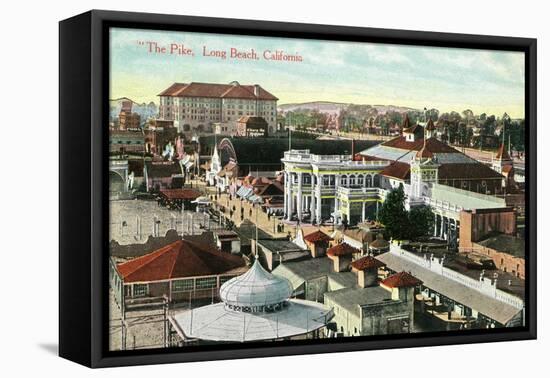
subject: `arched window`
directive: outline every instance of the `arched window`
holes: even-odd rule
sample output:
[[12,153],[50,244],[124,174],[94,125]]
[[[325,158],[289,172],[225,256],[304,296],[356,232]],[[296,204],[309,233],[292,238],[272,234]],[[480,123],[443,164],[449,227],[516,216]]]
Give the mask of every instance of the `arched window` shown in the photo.
[[347,187],[347,177],[346,175],[342,175],[341,180],[341,186],[346,187]]
[[360,188],[361,187],[364,185],[364,177],[363,175],[359,175],[357,179],[357,184]]
[[349,180],[349,186],[351,187],[355,186],[356,180],[356,179],[355,175],[350,175]]
[[366,177],[366,181],[365,186],[368,188],[372,187],[372,177],[371,175],[367,175]]

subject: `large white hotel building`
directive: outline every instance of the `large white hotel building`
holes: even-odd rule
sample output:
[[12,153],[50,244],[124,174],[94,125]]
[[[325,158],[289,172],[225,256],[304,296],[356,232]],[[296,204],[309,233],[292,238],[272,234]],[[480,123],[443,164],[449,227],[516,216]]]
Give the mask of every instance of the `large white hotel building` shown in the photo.
[[263,117],[268,125],[268,132],[272,132],[276,129],[277,106],[277,98],[259,85],[241,85],[236,80],[228,84],[206,83],[175,83],[159,94],[160,101],[159,112],[159,119],[172,120],[181,132],[212,132],[215,124],[227,125],[231,127],[242,117],[247,116]]

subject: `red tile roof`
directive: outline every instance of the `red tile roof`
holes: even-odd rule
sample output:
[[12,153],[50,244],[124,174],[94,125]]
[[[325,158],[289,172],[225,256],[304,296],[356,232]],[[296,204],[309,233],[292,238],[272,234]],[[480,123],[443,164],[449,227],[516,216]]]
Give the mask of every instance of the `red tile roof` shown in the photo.
[[486,165],[481,163],[456,163],[452,164],[443,164],[439,166],[438,173],[438,180],[457,180],[461,179],[465,180],[480,179],[501,179],[504,177]]
[[159,94],[159,96],[171,96],[178,91],[187,85],[188,84],[182,83],[174,83],[169,87]]
[[380,233],[378,234],[377,235],[376,240],[369,244],[369,248],[380,249],[388,248],[389,246],[389,242],[384,239],[382,234]]
[[238,256],[216,250],[217,249],[186,240],[179,240],[148,254],[118,265],[117,268],[125,283],[140,282],[148,282],[189,277],[198,276],[207,276],[221,274],[234,269],[245,266],[244,260]]
[[330,256],[342,256],[360,253],[361,251],[353,247],[346,243],[342,243],[332,247],[327,250],[327,255]]
[[503,160],[511,160],[510,156],[505,148],[504,144],[501,144],[498,150],[496,155],[496,159]]
[[416,153],[416,157],[419,158],[433,158],[434,156],[434,154],[427,148],[424,147]]
[[365,256],[352,262],[351,265],[354,268],[358,270],[362,270],[378,268],[385,266],[386,265],[382,262],[371,256]]
[[312,243],[323,241],[327,242],[333,240],[332,238],[323,232],[319,230],[314,232],[313,232],[305,236],[304,237],[305,240]]
[[384,176],[395,178],[402,180],[407,180],[410,176],[410,168],[409,164],[401,162],[395,161],[383,169],[380,174]]
[[392,288],[409,287],[413,287],[422,284],[422,281],[408,273],[403,271],[390,276],[382,281],[381,284],[387,287]]
[[177,189],[160,189],[161,196],[162,195],[168,199],[173,200],[181,199],[186,200],[193,200],[199,197],[202,194],[198,190],[186,188],[181,188]]
[[[395,138],[381,144],[383,146],[396,148],[405,150],[414,151],[412,150],[418,151],[422,149],[424,145],[424,141],[422,137],[412,142],[406,140],[406,138],[402,136]],[[460,153],[457,150],[440,141],[433,137],[426,140],[426,147],[430,152],[435,153]]]
[[[175,83],[159,94],[159,96],[188,97],[226,98],[260,99],[261,100],[278,100],[278,98],[259,86],[252,85],[203,83],[192,82],[187,84],[181,83]],[[258,92],[256,96],[255,92],[256,88]]]

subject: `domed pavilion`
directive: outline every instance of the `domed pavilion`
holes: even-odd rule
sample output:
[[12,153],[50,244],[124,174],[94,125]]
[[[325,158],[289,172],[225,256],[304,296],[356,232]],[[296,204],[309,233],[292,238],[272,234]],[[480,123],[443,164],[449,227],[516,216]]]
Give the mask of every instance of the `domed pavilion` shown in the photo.
[[173,319],[187,340],[195,339],[222,342],[245,342],[267,340],[285,339],[301,335],[314,335],[330,321],[333,315],[332,311],[321,303],[291,298],[293,290],[290,282],[285,278],[275,276],[265,270],[256,258],[251,268],[245,273],[228,281],[220,287],[220,295],[222,302],[179,312],[173,315]]

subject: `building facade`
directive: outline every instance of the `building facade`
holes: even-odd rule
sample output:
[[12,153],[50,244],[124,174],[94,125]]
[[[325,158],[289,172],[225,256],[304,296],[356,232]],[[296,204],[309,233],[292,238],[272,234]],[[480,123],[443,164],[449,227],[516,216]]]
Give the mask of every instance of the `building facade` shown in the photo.
[[160,101],[159,114],[160,119],[173,120],[178,127],[180,132],[187,133],[203,133],[214,132],[215,124],[236,124],[239,119],[244,116],[262,117],[267,123],[268,132],[274,132],[276,128],[277,106],[278,98],[267,91],[257,84],[253,85],[242,85],[235,81],[228,84],[200,83],[175,83],[159,94]]
[[351,155],[319,155],[311,154],[309,150],[292,150],[285,152],[282,161],[284,165],[285,200],[284,204],[286,220],[310,221],[317,224],[330,219],[336,222],[348,221],[357,223],[366,219],[367,209],[372,203],[376,208],[376,203],[380,201],[379,186],[379,172],[389,164],[384,161],[353,161]]
[[505,199],[498,195],[503,193],[503,176],[489,167],[467,156],[433,137],[433,125],[427,124],[404,128],[403,135],[365,150],[356,155],[316,155],[307,150],[288,150],[282,159],[285,177],[285,221],[311,222],[315,224],[328,223],[353,225],[368,220],[377,220],[379,207],[390,190],[402,186],[406,196],[405,205],[408,209],[417,206],[429,206],[434,214],[434,236],[450,241],[457,246],[460,233],[460,214],[462,210],[501,208],[506,207]]

